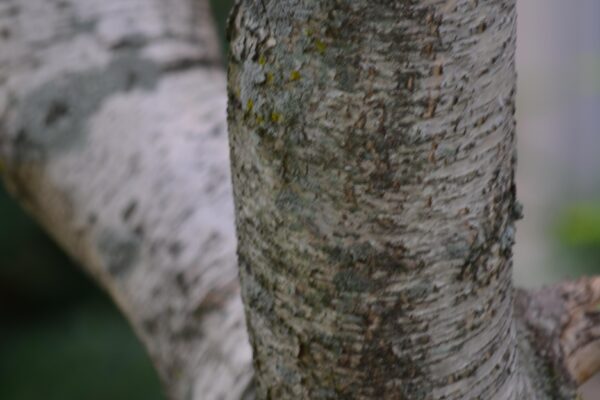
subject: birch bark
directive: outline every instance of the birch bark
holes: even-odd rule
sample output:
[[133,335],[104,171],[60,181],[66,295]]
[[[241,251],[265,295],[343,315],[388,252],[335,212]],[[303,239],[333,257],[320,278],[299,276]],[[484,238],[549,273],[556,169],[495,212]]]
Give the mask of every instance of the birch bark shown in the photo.
[[225,117],[225,83],[207,2],[196,0],[6,0],[0,2],[0,173],[12,193],[115,299],[148,349],[171,399],[180,400],[324,398],[423,399],[573,399],[576,386],[600,369],[599,279],[585,279],[533,292],[513,291],[510,275],[514,221],[520,213],[514,191],[514,0],[341,1],[243,1],[236,6],[231,22],[232,56],[229,74],[229,117],[240,244],[239,260],[258,385],[255,393],[251,357],[237,279],[233,211]]
[[303,398],[468,399],[523,399],[529,396],[527,381],[520,372],[513,313],[511,253],[515,218],[519,215],[514,186],[515,0],[481,1],[264,1],[241,1],[231,19],[232,57],[229,70],[229,122],[242,286],[260,398],[279,399]]
[[251,358],[238,287],[225,114],[225,79],[208,2],[192,0],[5,0],[0,2],[0,158],[5,184],[15,196],[114,298],[147,348],[172,399],[242,399],[252,379]]

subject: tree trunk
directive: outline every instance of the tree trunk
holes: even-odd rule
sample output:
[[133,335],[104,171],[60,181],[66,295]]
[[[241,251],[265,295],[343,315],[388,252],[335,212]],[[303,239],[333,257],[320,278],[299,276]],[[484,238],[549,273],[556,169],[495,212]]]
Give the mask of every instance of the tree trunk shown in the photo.
[[[237,4],[231,23],[230,118],[241,272],[249,329],[254,347],[259,398],[484,399],[574,399],[575,387],[600,369],[600,278],[586,279],[532,292],[513,291],[510,275],[514,219],[520,214],[514,196],[514,5],[512,0],[477,1],[473,0],[377,2],[362,0],[296,2],[248,1]],[[149,351],[171,400],[245,400],[253,397],[251,358],[235,269],[235,241],[225,129],[225,84],[206,0],[6,0],[0,4],[0,173],[11,192],[114,298]]]
[[339,1],[242,1],[231,20],[232,60],[229,72],[229,120],[242,288],[260,398],[529,399],[527,380],[521,373],[514,322],[511,253],[518,210],[514,186],[515,0],[374,2],[365,0]]

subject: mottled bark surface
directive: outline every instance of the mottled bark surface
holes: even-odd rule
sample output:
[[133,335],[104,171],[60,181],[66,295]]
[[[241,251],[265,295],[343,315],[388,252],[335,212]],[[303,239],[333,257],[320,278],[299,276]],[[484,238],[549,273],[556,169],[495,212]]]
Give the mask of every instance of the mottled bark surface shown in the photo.
[[584,278],[571,282],[566,282],[553,286],[531,291],[517,291],[516,312],[519,319],[527,328],[532,339],[532,344],[538,355],[545,359],[549,369],[553,371],[551,375],[555,381],[556,392],[566,392],[577,384],[581,385],[600,371],[600,286],[600,277]]
[[[379,399],[573,399],[575,386],[597,371],[599,285],[598,279],[583,280],[533,292],[517,291],[514,314],[510,269],[513,222],[520,212],[514,197],[514,5],[512,1],[442,1],[368,2],[364,0],[298,2],[242,1],[231,20],[230,114],[242,277],[259,384],[258,397],[276,399],[362,398]],[[6,0],[0,2],[0,173],[11,192],[115,299],[148,349],[163,380],[169,398],[180,400],[245,400],[253,397],[251,358],[236,273],[235,240],[225,125],[225,83],[207,3],[200,0]]]
[[119,305],[146,346],[172,399],[241,399],[251,379],[250,353],[239,295],[235,255],[235,240],[225,119],[225,78],[207,2],[192,0],[60,0],[6,0],[0,2],[0,161],[7,188],[105,288]]
[[230,25],[232,56],[229,73],[229,120],[242,284],[260,398],[527,399],[527,383],[520,372],[512,307],[511,252],[517,208],[514,183],[515,1],[435,1],[374,2],[373,1],[241,1]]

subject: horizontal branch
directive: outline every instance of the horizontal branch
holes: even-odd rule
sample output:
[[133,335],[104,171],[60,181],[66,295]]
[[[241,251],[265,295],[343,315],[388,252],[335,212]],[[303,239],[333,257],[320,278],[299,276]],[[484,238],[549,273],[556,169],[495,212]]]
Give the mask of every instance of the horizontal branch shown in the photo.
[[531,291],[519,290],[516,297],[516,306],[517,316],[532,333],[534,346],[540,356],[546,359],[553,369],[555,374],[563,379],[563,386],[573,386],[580,385],[600,371],[600,311],[598,307],[600,303],[600,277],[586,277],[575,281],[563,282],[553,286]]

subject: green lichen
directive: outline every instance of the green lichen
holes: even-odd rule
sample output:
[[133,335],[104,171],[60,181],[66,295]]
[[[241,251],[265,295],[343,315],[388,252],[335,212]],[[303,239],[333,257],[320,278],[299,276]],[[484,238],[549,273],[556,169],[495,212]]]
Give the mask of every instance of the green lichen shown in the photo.
[[348,292],[362,292],[370,288],[370,283],[368,280],[352,271],[348,270],[344,270],[346,271],[341,271],[336,274],[333,280],[335,286],[337,291],[341,293]]

